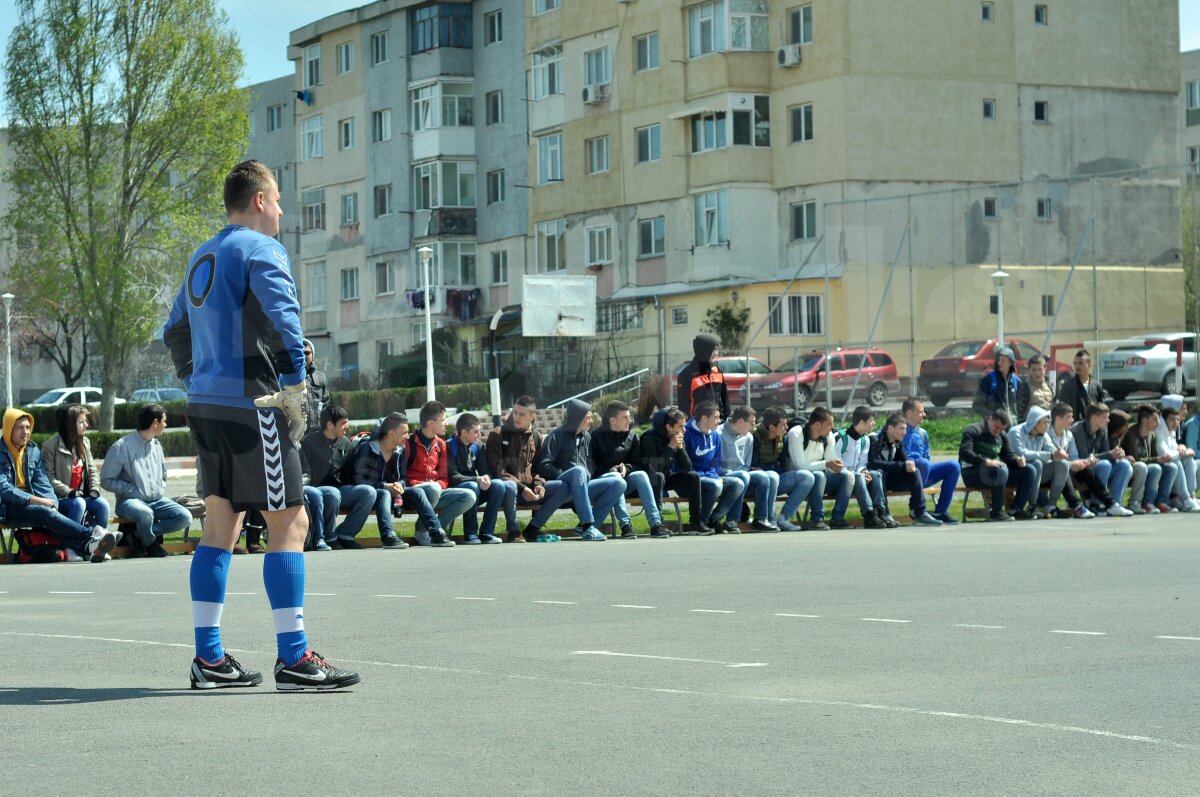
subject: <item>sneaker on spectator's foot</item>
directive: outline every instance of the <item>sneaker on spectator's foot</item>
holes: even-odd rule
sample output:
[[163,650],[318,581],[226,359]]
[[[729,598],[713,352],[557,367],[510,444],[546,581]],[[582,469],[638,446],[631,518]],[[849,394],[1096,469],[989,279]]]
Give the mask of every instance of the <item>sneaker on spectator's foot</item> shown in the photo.
[[463,544],[468,545],[477,545],[482,544],[480,539],[478,535],[472,534],[470,535],[466,535],[464,538]]
[[1105,513],[1109,516],[1116,517],[1126,517],[1134,515],[1131,511],[1116,503],[1115,503],[1105,509]]
[[[237,555],[244,555],[249,554],[245,546],[239,544],[235,544],[232,550],[232,554]],[[143,554],[139,552],[135,555],[140,556]]]
[[381,547],[388,549],[401,550],[408,548],[409,544],[403,541],[395,534],[385,535],[381,537]]
[[716,530],[704,523],[692,523],[685,526],[687,536],[713,536],[716,532]]
[[1062,508],[1054,507],[1047,516],[1056,519],[1069,519],[1075,516],[1075,511],[1070,508]]
[[1200,512],[1200,499],[1193,497],[1189,497],[1185,503],[1187,508],[1183,511],[1192,512]]
[[1090,519],[1096,516],[1085,504],[1081,504],[1070,512],[1075,519]]
[[851,529],[853,526],[843,518],[833,518],[828,523],[830,529],[835,530]]
[[933,513],[933,517],[939,521],[944,525],[958,525],[960,521],[952,517],[949,512],[944,512],[942,513]]
[[92,563],[101,563],[106,561],[106,556],[122,538],[122,533],[108,530],[100,526],[94,526],[92,537],[85,546],[85,553]]
[[[128,558],[141,558],[145,556],[145,545],[134,535],[128,539],[129,553]],[[236,546],[234,552],[237,553]],[[242,553],[246,553],[243,549]]]
[[1012,514],[1012,518],[1017,521],[1025,521],[1037,519],[1032,512],[1025,509],[1021,509],[1016,511]]
[[86,560],[72,549],[68,547],[64,548],[65,562],[82,562]]
[[1129,509],[1135,515],[1154,514],[1158,514],[1158,510],[1151,504],[1143,504],[1135,502],[1131,502]]
[[340,549],[345,550],[356,550],[364,548],[358,541],[352,538],[344,538],[338,537],[337,539]]
[[431,544],[431,534],[427,531],[421,528],[417,528],[414,532],[415,541],[417,546],[422,547],[429,547]]
[[282,691],[319,690],[330,690],[352,686],[361,682],[358,673],[339,669],[327,663],[314,651],[308,650],[300,661],[291,666],[285,666],[281,659],[277,659],[275,669],[276,689]]
[[820,531],[830,530],[830,526],[822,519],[818,519],[814,520],[810,520],[802,524],[802,530],[809,531],[815,530]]
[[789,532],[793,532],[802,530],[802,527],[786,519],[781,518],[777,522],[778,528],[782,531]]
[[331,546],[322,539],[316,542],[313,548],[314,551],[328,551],[333,550]]
[[722,533],[731,534],[741,534],[741,530],[737,522],[737,521],[727,518],[721,526]]
[[210,689],[234,687],[249,687],[259,685],[263,679],[261,673],[244,669],[231,655],[227,654],[219,664],[209,664],[198,658],[194,658],[190,670],[191,689]]
[[[527,541],[526,532],[519,531],[515,532],[510,531],[506,533],[505,542],[510,543],[523,543]],[[535,536],[536,538],[536,531]]]
[[154,558],[161,558],[169,556],[169,552],[166,550],[161,541],[157,540],[146,547],[146,556]]
[[576,535],[581,539],[585,541],[604,541],[608,538],[593,525],[585,525],[581,524],[574,529]]
[[885,515],[884,514],[883,519],[888,528],[894,529],[899,528],[903,525],[898,521],[889,513]]
[[660,523],[651,527],[650,532],[650,537],[658,539],[669,538],[671,535],[667,528]]
[[479,535],[479,540],[481,544],[499,544],[503,542],[501,538],[493,534],[484,533]]
[[1160,503],[1156,505],[1160,513],[1165,514],[1174,513],[1178,513],[1179,510],[1176,508],[1167,504]]
[[931,514],[926,511],[914,519],[914,525],[929,526],[940,526],[944,524],[941,521]]
[[751,530],[757,532],[769,533],[779,531],[779,527],[771,522],[759,520],[755,519],[751,524]]
[[429,535],[430,543],[431,547],[442,547],[444,548],[455,547],[455,542],[448,537],[442,532],[434,532]]
[[1014,520],[1014,517],[1003,510],[989,512],[988,519],[989,522],[1010,522]]
[[637,535],[631,523],[620,524],[620,529],[621,533],[618,539],[631,540],[637,540]]

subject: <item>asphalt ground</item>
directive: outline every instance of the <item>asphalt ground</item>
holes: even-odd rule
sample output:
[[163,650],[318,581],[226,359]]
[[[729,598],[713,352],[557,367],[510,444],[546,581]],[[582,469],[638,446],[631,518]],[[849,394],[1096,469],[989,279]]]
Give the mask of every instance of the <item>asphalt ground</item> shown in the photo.
[[1200,591],[1197,568],[1200,534],[1195,517],[1177,516],[961,526],[952,529],[810,533],[320,553],[308,553],[307,626],[314,649],[363,675],[360,686],[338,693],[282,694],[270,687],[275,642],[257,558],[234,559],[224,617],[224,643],[248,666],[265,671],[267,684],[253,689],[192,692],[186,688],[192,641],[187,575],[190,558],[0,568],[0,727],[6,752],[2,794],[914,794],[1196,794],[1200,765]]

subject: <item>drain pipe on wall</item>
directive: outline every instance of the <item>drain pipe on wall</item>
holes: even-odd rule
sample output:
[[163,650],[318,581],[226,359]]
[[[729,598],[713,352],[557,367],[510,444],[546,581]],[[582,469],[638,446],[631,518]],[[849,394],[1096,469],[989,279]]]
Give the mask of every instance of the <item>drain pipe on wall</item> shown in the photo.
[[652,299],[657,312],[658,320],[658,364],[657,369],[658,373],[666,373],[666,351],[665,328],[665,309],[660,296],[656,295]]

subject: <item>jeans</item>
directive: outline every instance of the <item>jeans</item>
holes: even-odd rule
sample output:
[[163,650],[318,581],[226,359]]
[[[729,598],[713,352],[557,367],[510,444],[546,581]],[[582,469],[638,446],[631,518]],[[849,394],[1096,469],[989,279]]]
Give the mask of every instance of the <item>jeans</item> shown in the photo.
[[773,471],[755,470],[751,471],[736,471],[728,475],[735,476],[743,480],[743,492],[741,500],[734,510],[737,517],[742,517],[742,506],[745,502],[746,495],[752,491],[754,503],[753,517],[755,521],[764,522],[769,522],[774,514],[774,507],[779,491],[779,474]]
[[[588,473],[581,466],[574,466],[561,472],[556,479],[548,481],[546,487],[546,498],[550,497],[551,483],[559,483],[567,490],[580,524],[585,527],[594,525],[595,517],[590,496]],[[544,520],[548,520],[551,513],[546,513],[543,522],[534,524],[538,529],[544,524]],[[534,519],[543,513],[541,509]],[[614,497],[613,504],[617,501]],[[565,502],[565,498],[559,505]]]
[[88,527],[99,526],[107,528],[111,515],[111,511],[107,500],[102,497],[87,497],[80,496],[73,498],[59,499],[59,512],[77,523]]
[[954,491],[957,486],[961,473],[960,463],[956,461],[946,461],[934,463],[922,458],[915,458],[914,461],[921,475],[923,485],[927,487],[941,483],[941,489],[935,509],[936,514],[948,514],[954,497]]
[[1026,462],[1036,468],[1038,486],[1048,488],[1044,499],[1039,495],[1037,502],[1037,506],[1042,509],[1055,507],[1069,479],[1069,464],[1067,460],[1060,460],[1052,459],[1045,461],[1031,459]]
[[997,513],[1004,509],[1005,488],[1009,485],[1015,485],[1017,490],[1012,507],[1015,511],[1025,509],[1035,496],[1038,484],[1038,470],[1027,461],[1026,466],[1010,468],[1002,464],[998,467],[991,467],[983,465],[964,467],[961,473],[964,484],[970,487],[981,488],[986,487],[990,488],[990,512]]
[[1172,464],[1176,465],[1178,474],[1174,484],[1174,493],[1185,499],[1195,497],[1197,490],[1197,462],[1193,456],[1178,458]]
[[329,486],[319,486],[305,485],[304,490],[304,495],[309,512],[310,522],[309,535],[312,542],[325,540],[326,530],[332,530],[335,526],[341,503],[341,494],[337,487]]
[[1111,475],[1106,483],[1114,501],[1119,504],[1123,499],[1125,490],[1131,478],[1133,469],[1129,461],[1122,459],[1111,463]]
[[[418,517],[418,529],[423,525],[425,532],[440,533],[444,530],[434,509],[441,494],[440,485],[431,482],[418,485],[411,485],[405,488],[402,498],[403,507],[415,512]],[[384,525],[386,521],[386,533],[392,533],[391,523],[393,502],[390,492],[381,489],[377,498],[376,507],[377,520],[380,524],[381,534],[384,534]]]
[[170,498],[162,498],[149,502],[131,498],[118,499],[116,507],[117,515],[136,524],[136,537],[145,546],[153,544],[157,537],[188,528],[192,520],[191,512]]
[[483,491],[478,481],[461,482],[457,487],[471,491],[475,497],[474,504],[462,515],[464,536],[479,536],[479,518],[475,508],[482,499],[486,498],[482,528],[483,535],[494,535],[500,508],[504,509],[507,532],[514,532],[519,530],[516,516],[517,486],[515,482],[502,479],[493,479],[488,490]]
[[31,504],[24,506],[7,505],[6,509],[5,524],[20,528],[40,528],[58,538],[62,543],[82,556],[86,553],[86,546],[92,536],[93,531],[50,507]]
[[794,520],[799,508],[806,498],[810,501],[810,512],[815,520],[823,518],[823,499],[825,484],[824,472],[817,472],[806,470],[793,470],[781,472],[778,493],[788,495],[779,517],[790,522]]
[[927,512],[924,490],[924,486],[919,469],[911,473],[905,472],[891,473],[884,477],[886,489],[890,491],[898,491],[908,489],[910,493],[909,505],[911,517],[915,520]]
[[[561,479],[546,481],[544,495],[539,508],[532,516],[528,528],[532,532],[543,528],[555,512],[572,497],[573,485]],[[562,475],[575,471],[582,475],[582,469],[573,468]],[[590,507],[585,500],[585,505],[590,511]],[[573,474],[570,479],[574,480],[576,478]]]
[[644,471],[633,471],[627,473],[624,479],[627,485],[626,490],[620,498],[615,508],[618,523],[623,525],[630,522],[627,505],[625,501],[625,496],[633,494],[640,499],[648,522],[652,528],[662,524],[662,518],[657,496],[649,474]]
[[[876,509],[887,510],[886,497],[884,490],[884,478],[880,471],[856,472],[853,493],[864,518],[874,513]],[[869,484],[864,477],[867,472],[872,476]]]
[[451,529],[456,519],[469,511],[474,514],[473,509],[477,500],[477,496],[472,490],[461,487],[452,487],[443,489],[437,502],[434,506],[440,524],[443,530]]
[[[1132,464],[1132,474],[1130,482],[1130,495],[1129,506],[1146,504],[1146,494],[1150,472],[1148,463],[1138,461]],[[1154,490],[1150,491],[1149,502],[1154,503]],[[1161,477],[1161,466],[1158,473]]]
[[[595,479],[591,479],[587,484],[588,499],[591,505],[593,517],[593,525],[597,520],[603,522],[618,504],[622,503],[627,487],[625,479],[614,473],[609,473]],[[628,522],[628,512],[624,521]]]
[[1145,491],[1145,503],[1165,504],[1169,502],[1173,488],[1180,476],[1177,461],[1164,464],[1155,463],[1147,465],[1148,470],[1159,469],[1157,483],[1152,482],[1152,477],[1148,475]]
[[[324,532],[326,541],[331,542],[335,536],[349,539],[353,539],[362,528],[376,503],[377,495],[376,487],[364,484],[342,485],[338,488],[340,497],[340,506],[349,513],[336,529],[331,526],[326,526]],[[383,490],[387,495],[389,503],[389,511],[387,515],[387,526],[380,525],[380,536],[385,536],[391,528],[391,516],[390,507],[392,499],[390,492]]]
[[848,507],[853,488],[853,474],[846,471],[836,473],[826,470],[825,475],[826,480],[825,487],[825,495],[835,499],[831,520],[842,520]]
[[735,476],[713,477],[702,477],[703,503],[707,506],[713,506],[709,501],[717,503],[708,517],[715,522],[709,524],[714,526],[717,519],[731,520],[735,521],[740,518],[740,514],[735,517],[733,513],[734,508],[739,506],[746,484],[739,478]]

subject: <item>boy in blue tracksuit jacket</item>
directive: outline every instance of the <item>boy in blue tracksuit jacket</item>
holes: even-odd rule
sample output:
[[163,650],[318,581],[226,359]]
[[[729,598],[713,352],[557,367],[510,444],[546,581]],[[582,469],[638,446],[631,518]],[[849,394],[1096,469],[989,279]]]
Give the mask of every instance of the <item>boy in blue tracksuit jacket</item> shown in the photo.
[[923,402],[910,396],[903,401],[901,410],[907,425],[906,432],[902,442],[903,449],[909,460],[913,461],[920,475],[923,488],[940,483],[941,489],[932,517],[946,525],[954,525],[958,523],[949,512],[961,474],[961,467],[958,461],[947,461],[932,463],[930,458],[929,435],[920,425],[926,416]]
[[698,403],[684,430],[684,447],[692,463],[692,470],[701,477],[702,493],[701,510],[702,522],[722,533],[740,533],[736,518],[731,517],[731,511],[740,504],[746,483],[736,476],[722,476],[719,470],[721,443],[717,429],[721,421],[720,411],[715,402],[707,401]]

